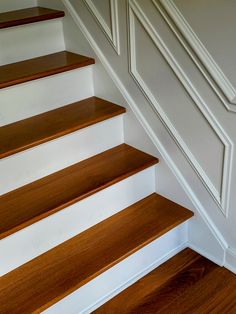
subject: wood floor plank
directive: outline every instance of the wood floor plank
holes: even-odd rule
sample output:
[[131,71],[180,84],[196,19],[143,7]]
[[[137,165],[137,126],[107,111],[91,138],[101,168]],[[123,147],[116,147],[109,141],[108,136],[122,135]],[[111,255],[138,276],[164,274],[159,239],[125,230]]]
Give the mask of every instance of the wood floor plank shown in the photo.
[[224,268],[217,265],[189,249],[186,249],[134,284],[95,311],[96,314],[132,314],[168,314],[172,313],[179,314],[187,314],[192,313],[196,314],[221,313],[236,313],[236,276]]
[[12,11],[0,13],[0,29],[6,28],[23,25],[31,23],[43,21],[58,18],[64,17],[65,13],[62,11],[45,8],[39,7],[31,7],[33,8],[29,8]]
[[75,69],[90,65],[95,63],[94,59],[66,51],[60,51],[62,52],[55,53],[48,55],[35,58],[6,65],[0,66],[0,89],[14,85],[42,78],[52,75]]
[[[80,287],[87,282],[160,236],[177,225],[188,219],[192,216],[191,212],[172,202],[156,194],[153,194],[148,197],[107,219],[68,241],[60,245],[8,274],[0,278],[0,313],[4,314],[9,313],[19,314],[38,313]],[[185,257],[185,263],[188,263],[188,257]]]
[[45,113],[14,123],[1,127],[0,128],[0,159],[51,140],[89,126],[98,122],[104,121],[106,119],[116,116],[125,112],[124,108],[96,97],[92,97]]
[[122,144],[105,152],[78,163],[60,171],[34,182],[4,195],[0,196],[0,238],[4,237],[64,208],[115,183],[120,181],[128,177],[157,163],[159,159],[124,144]]

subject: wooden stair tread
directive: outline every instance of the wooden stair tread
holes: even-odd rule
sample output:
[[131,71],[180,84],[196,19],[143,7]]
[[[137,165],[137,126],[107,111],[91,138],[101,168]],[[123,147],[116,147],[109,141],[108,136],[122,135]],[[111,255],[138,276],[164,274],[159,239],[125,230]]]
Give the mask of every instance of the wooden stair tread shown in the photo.
[[123,144],[99,154],[34,182],[10,192],[4,195],[0,196],[0,238],[4,237],[62,209],[80,200],[130,176],[155,164],[158,162],[157,158],[147,154],[125,144]]
[[0,128],[0,159],[48,141],[89,126],[98,122],[104,121],[106,119],[116,116],[125,112],[124,108],[96,97],[92,97],[54,110],[14,123],[1,127]]
[[29,8],[12,11],[1,13],[0,14],[0,29],[12,27],[37,22],[53,19],[58,18],[64,17],[65,13],[62,11],[56,10],[40,7],[31,7],[33,8]]
[[52,75],[79,68],[90,65],[95,63],[94,59],[92,58],[76,54],[71,52],[65,51],[59,52],[43,56],[27,60],[0,66],[0,88],[3,88],[22,83],[37,79],[43,78]]
[[74,291],[89,281],[154,240],[192,216],[191,212],[176,204],[156,194],[152,194],[144,199],[98,224],[29,262],[8,274],[0,278],[0,313],[25,313],[40,312]]
[[137,314],[150,313],[148,314],[167,313],[174,313],[178,314],[187,313],[197,313],[201,314],[214,313],[236,313],[236,307],[235,299],[236,293],[236,276],[225,268],[219,266],[190,249],[186,249],[181,252],[122,292],[95,311],[94,314],[121,314],[119,313],[129,314],[133,313]]

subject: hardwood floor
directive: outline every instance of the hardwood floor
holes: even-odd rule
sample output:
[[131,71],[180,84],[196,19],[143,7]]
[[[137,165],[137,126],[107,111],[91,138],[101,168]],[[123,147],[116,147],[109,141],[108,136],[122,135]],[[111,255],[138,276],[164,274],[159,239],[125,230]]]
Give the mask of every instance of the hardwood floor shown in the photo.
[[208,313],[223,314],[236,314],[236,276],[232,273],[224,268],[218,266],[190,249],[186,249],[134,284],[94,312],[97,314],[150,314],[158,313],[167,314],[204,314]]

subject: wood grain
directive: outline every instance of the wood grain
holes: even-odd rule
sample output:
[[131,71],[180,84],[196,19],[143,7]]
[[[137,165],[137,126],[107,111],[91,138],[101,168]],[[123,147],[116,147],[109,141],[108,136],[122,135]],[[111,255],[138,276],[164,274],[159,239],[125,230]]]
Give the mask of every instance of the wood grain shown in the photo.
[[167,314],[171,313],[182,314],[196,313],[200,314],[215,313],[236,313],[236,276],[224,268],[222,268],[198,254],[189,249],[186,249],[141,279],[95,311],[96,314],[116,314],[120,313],[127,314],[154,314],[158,313]]
[[10,273],[0,278],[0,314],[10,313],[19,314],[36,313],[40,312],[69,294],[114,265],[184,221],[192,216],[191,212],[172,202],[156,194],[153,194],[148,197],[98,224],[66,242],[24,265]]
[[92,97],[61,108],[54,110],[14,123],[1,127],[0,128],[0,159],[48,141],[73,132],[109,118],[116,116],[125,112],[124,108],[96,97]]
[[124,144],[122,144],[105,152],[78,163],[60,171],[4,195],[0,196],[0,238],[4,237],[62,209],[70,205],[128,177],[157,163],[158,159]]
[[84,56],[65,51],[55,53],[48,55],[35,58],[6,65],[0,66],[0,88],[3,88],[22,83],[45,77],[56,74],[75,69],[90,65],[95,63],[94,59]]
[[43,21],[58,18],[64,17],[65,13],[62,11],[39,7],[31,7],[33,8],[29,8],[1,13],[0,14],[0,29],[6,28],[23,25],[31,23]]

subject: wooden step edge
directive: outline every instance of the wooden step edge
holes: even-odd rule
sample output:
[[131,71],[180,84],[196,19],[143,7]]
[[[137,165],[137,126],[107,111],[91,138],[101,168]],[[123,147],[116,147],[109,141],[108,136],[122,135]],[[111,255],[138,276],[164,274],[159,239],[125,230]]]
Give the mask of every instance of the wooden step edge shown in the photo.
[[[61,210],[74,204],[92,195],[129,177],[150,167],[155,166],[159,162],[158,158],[152,156],[144,153],[143,154],[150,157],[149,161],[145,161],[142,165],[124,173],[124,174],[118,176],[108,182],[102,184],[97,187],[90,190],[78,196],[64,202],[58,206],[34,217],[27,220],[7,230],[0,233],[0,240],[37,222],[47,217],[56,213]],[[78,163],[80,164],[89,160],[94,159],[94,160],[98,157],[113,151],[114,149],[118,149],[120,147],[131,147],[125,144],[120,145],[111,149],[89,158]],[[24,188],[30,186],[36,182],[40,182],[46,178],[43,178],[38,180],[23,187]],[[73,165],[57,172],[56,174],[68,169],[70,172],[74,165]],[[2,196],[9,195],[15,191],[12,191]],[[18,188],[15,192],[20,190],[23,188]],[[53,176],[55,173],[48,176],[47,177]],[[135,149],[135,151],[139,151]]]
[[[65,289],[58,282],[58,295],[51,299],[47,296],[43,304],[34,309],[34,313],[40,313],[59,301],[123,260],[187,220],[193,216],[192,212],[154,193],[149,196],[101,222],[69,240],[61,244],[8,274],[0,278],[0,288],[2,285],[3,293],[7,293],[4,284],[12,283],[10,287],[14,289],[18,288],[14,284],[14,279],[21,277],[24,282],[31,278],[31,274],[35,272],[34,268],[42,275],[43,271],[46,271],[42,278],[49,280],[48,287],[40,287],[41,291],[52,291],[52,286],[55,287],[55,269],[49,265],[59,264],[56,269],[63,275],[64,268],[60,261],[63,260],[66,264],[69,257],[70,263],[74,263],[71,269],[77,269],[78,273],[72,275],[78,277],[78,281]],[[79,254],[82,254],[85,265],[95,264],[90,269],[85,273],[79,258]],[[103,260],[97,260],[93,258],[93,254],[98,257]],[[91,248],[90,243],[96,244],[94,248]],[[104,256],[104,252],[110,252],[110,254]],[[159,218],[163,222],[162,226],[159,222]],[[98,246],[96,240],[103,245]],[[65,278],[60,276],[61,280],[64,282]],[[20,282],[20,292],[22,288],[22,282]],[[28,281],[25,285],[29,288]],[[117,249],[112,245],[118,245]],[[0,301],[1,299],[1,288],[0,289]],[[33,300],[29,297],[31,304]],[[78,252],[71,252],[75,249]],[[67,274],[72,274],[70,270]],[[158,202],[162,203],[157,206]],[[42,282],[39,284],[44,285]]]
[[[81,101],[46,112],[23,120],[1,127],[0,128],[0,159],[2,159],[23,151],[34,147],[69,134],[90,126],[125,113],[126,109],[120,106],[96,97],[91,97]],[[73,123],[73,125],[69,126],[68,125],[62,130],[61,128],[45,135],[40,138],[38,135],[41,132],[37,130],[38,127],[43,125],[43,120],[45,120],[48,124],[49,116],[52,121],[52,125],[58,115],[63,115],[64,111],[74,107],[78,109],[86,104],[92,106],[93,102],[98,105],[98,110],[100,105],[103,103],[107,105],[107,112],[103,112],[98,116],[97,116],[92,119],[92,110],[88,117],[87,121],[80,122],[78,118],[78,124]],[[35,125],[33,130],[29,128],[29,132],[31,139],[22,143],[22,139],[20,139],[20,143],[16,143],[14,147],[12,144],[12,141],[16,141],[17,136],[23,136],[21,131],[22,125],[23,127],[28,124],[30,126]],[[34,138],[32,138],[32,132],[37,132],[37,136]],[[9,149],[5,148],[7,145],[11,145]],[[5,138],[7,140],[7,144],[4,143]],[[12,140],[9,135],[9,134],[12,134]],[[1,147],[1,143],[6,144]],[[111,109],[108,107],[112,107]],[[54,119],[52,119],[54,115]]]
[[18,26],[24,25],[32,23],[44,21],[54,19],[61,18],[65,16],[65,13],[62,11],[56,10],[40,7],[32,7],[34,8],[21,9],[19,10],[0,13],[0,29],[8,28]]
[[78,69],[84,67],[95,64],[95,59],[66,51],[62,51],[55,53],[39,57],[10,64],[6,65],[0,66],[0,89],[32,81],[37,79],[41,79],[49,76],[58,74],[69,71]]

